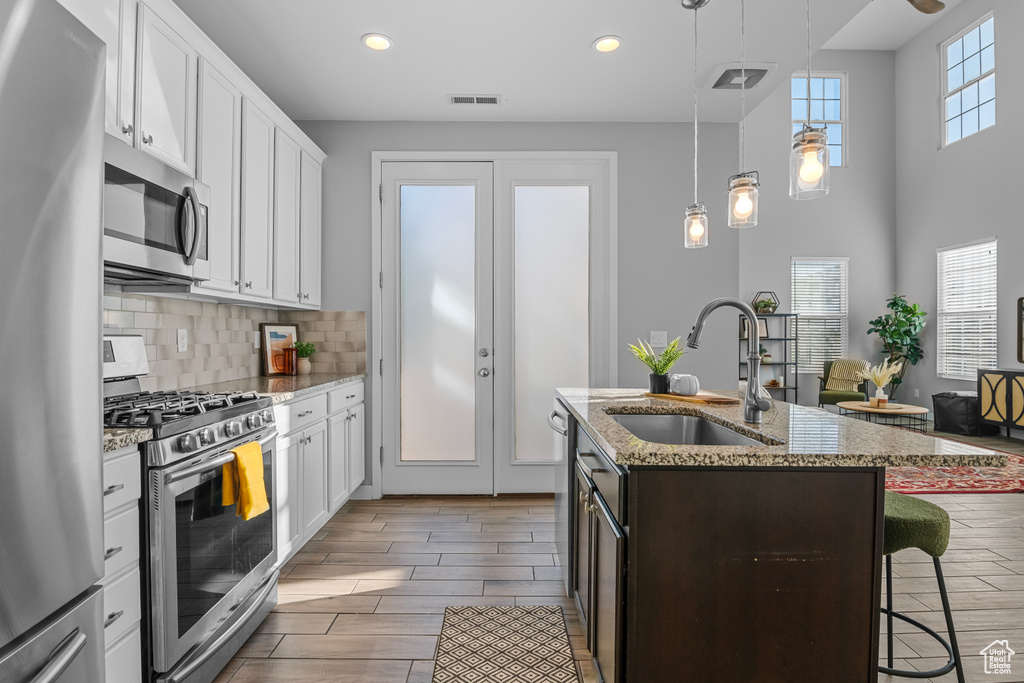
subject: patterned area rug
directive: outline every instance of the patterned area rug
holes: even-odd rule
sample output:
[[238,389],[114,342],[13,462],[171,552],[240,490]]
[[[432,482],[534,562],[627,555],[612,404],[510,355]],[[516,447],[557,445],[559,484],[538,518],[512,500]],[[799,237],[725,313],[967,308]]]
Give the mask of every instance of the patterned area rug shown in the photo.
[[432,683],[579,683],[561,609],[557,606],[453,606],[446,608],[438,648]]
[[886,469],[886,488],[901,493],[1012,493],[1024,491],[1024,456],[1007,453],[1008,461],[1006,467],[942,467],[938,468],[926,467],[894,467]]

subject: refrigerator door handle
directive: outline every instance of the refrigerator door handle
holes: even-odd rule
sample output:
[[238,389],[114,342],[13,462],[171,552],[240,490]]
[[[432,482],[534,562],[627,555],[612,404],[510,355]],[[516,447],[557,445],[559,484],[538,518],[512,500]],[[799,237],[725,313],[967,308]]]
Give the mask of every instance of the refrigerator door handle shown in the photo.
[[55,652],[45,666],[35,678],[31,679],[31,683],[54,683],[68,668],[83,649],[88,639],[86,634],[76,629]]

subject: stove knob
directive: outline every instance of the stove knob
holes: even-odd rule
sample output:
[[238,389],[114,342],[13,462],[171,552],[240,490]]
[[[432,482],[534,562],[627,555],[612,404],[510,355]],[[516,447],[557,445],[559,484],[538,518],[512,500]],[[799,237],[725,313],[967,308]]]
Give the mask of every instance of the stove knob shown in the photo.
[[202,445],[207,446],[214,444],[216,441],[216,436],[213,430],[209,428],[204,428],[200,433],[199,438]]
[[274,422],[273,410],[266,409],[261,412],[261,416],[262,416],[265,424]]
[[226,424],[225,429],[226,435],[230,438],[236,437],[241,435],[242,431],[242,427],[241,422],[237,421],[233,421]]
[[186,434],[181,436],[178,443],[179,447],[182,452],[187,453],[196,450],[199,446],[197,438],[192,434]]
[[249,429],[257,429],[263,425],[263,419],[261,415],[255,413],[248,416],[247,422]]

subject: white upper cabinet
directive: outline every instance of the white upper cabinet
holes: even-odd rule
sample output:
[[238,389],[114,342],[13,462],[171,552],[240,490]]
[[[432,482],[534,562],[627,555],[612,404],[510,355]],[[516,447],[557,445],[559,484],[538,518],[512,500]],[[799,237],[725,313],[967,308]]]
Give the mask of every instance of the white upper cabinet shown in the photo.
[[242,94],[230,81],[205,60],[200,60],[199,76],[197,180],[209,186],[211,198],[208,219],[208,260],[196,262],[195,275],[203,279],[200,288],[228,292],[240,292],[240,253],[241,145]]
[[302,295],[302,304],[319,308],[321,304],[321,245],[322,175],[321,164],[307,153],[303,151],[301,170],[300,250],[300,291]]
[[107,44],[106,63],[106,88],[105,127],[107,132],[133,145],[137,0],[60,0],[62,4]]
[[265,298],[270,298],[272,294],[273,272],[273,252],[274,166],[275,124],[247,98],[243,104],[242,186],[242,261],[241,266],[242,294]]
[[299,286],[299,247],[300,171],[301,151],[297,144],[278,128],[276,132],[275,165],[274,241],[274,299],[294,305],[301,302],[302,296]]
[[194,175],[195,163],[197,74],[198,54],[185,40],[144,3],[139,3],[140,38],[138,54],[136,146],[166,163]]

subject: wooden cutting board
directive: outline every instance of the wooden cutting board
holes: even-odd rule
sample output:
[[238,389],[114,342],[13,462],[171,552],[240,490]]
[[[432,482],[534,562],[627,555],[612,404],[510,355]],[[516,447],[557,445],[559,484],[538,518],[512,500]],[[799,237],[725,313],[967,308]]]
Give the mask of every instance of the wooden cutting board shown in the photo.
[[708,392],[700,391],[696,395],[690,396],[686,396],[671,394],[653,394],[645,391],[645,397],[660,399],[695,403],[710,404],[741,404],[743,399],[713,394]]

